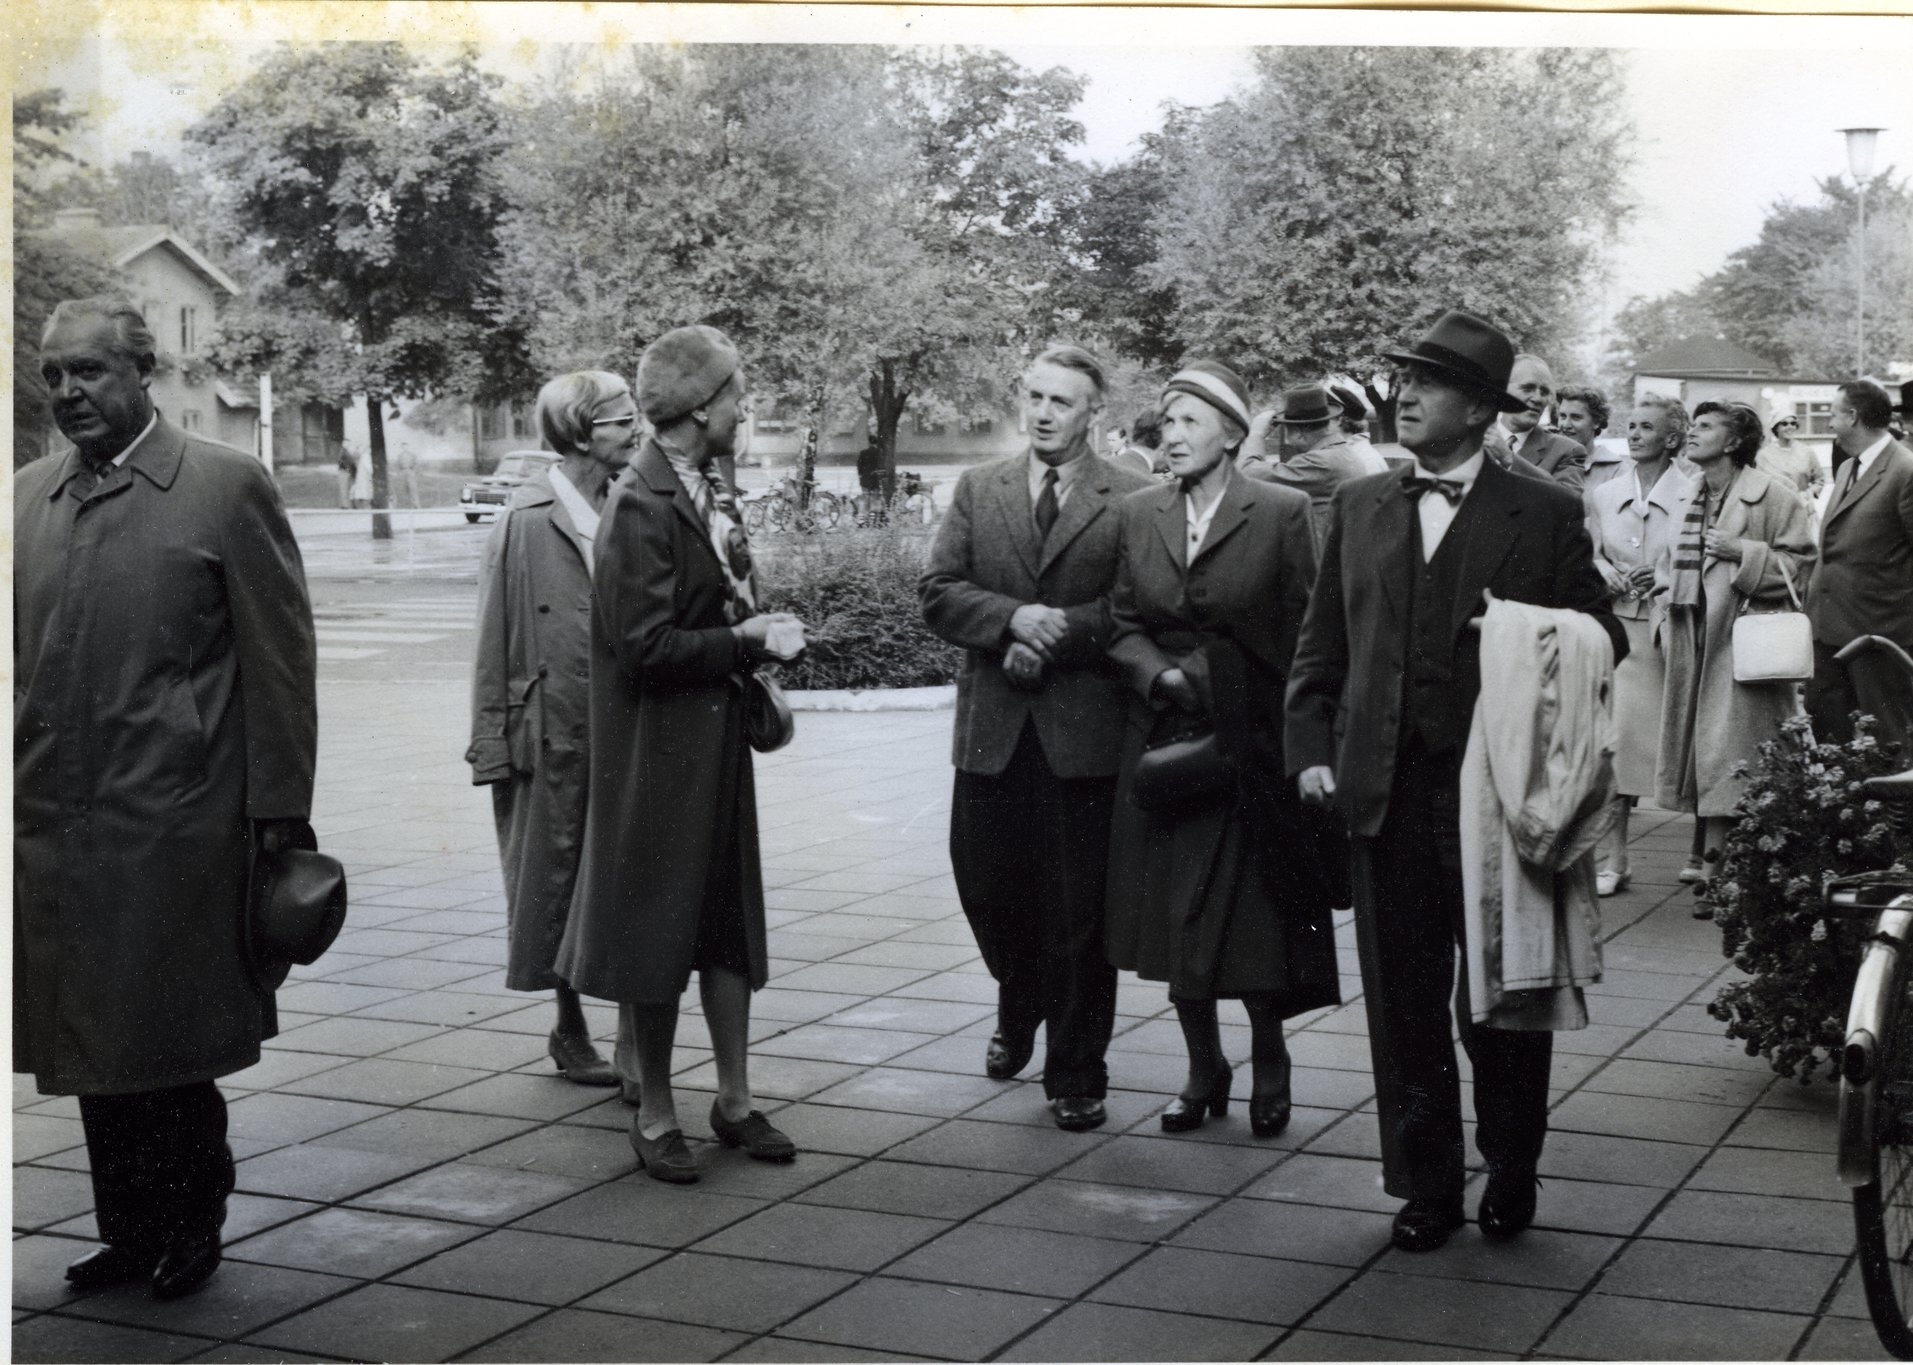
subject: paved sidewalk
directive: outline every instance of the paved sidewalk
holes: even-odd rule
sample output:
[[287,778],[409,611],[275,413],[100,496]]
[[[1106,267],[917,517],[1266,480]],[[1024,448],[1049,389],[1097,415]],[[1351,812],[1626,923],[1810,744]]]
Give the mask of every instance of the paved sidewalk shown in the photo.
[[[1558,1038],[1553,1115],[1537,1229],[1505,1246],[1465,1228],[1443,1252],[1411,1259],[1389,1249],[1358,980],[1344,976],[1349,1005],[1295,1021],[1295,1122],[1279,1140],[1253,1140],[1241,1105],[1193,1135],[1164,1137],[1154,1117],[1184,1076],[1180,1037],[1161,986],[1123,981],[1106,1129],[1072,1136],[1048,1124],[1039,1084],[981,1076],[993,992],[954,898],[946,854],[948,715],[803,715],[796,745],[758,764],[774,980],[755,1000],[753,1071],[758,1093],[803,1150],[794,1166],[761,1166],[700,1140],[703,1183],[669,1188],[635,1171],[620,1100],[558,1080],[544,1055],[550,1003],[503,989],[503,909],[487,796],[467,785],[463,686],[332,681],[322,686],[320,838],[352,869],[353,913],[334,950],[280,993],[282,1031],[258,1066],[228,1081],[238,1172],[226,1266],[197,1297],[163,1306],[134,1289],[70,1296],[59,1272],[95,1235],[76,1105],[15,1080],[14,1353],[17,1360],[565,1360],[1758,1358],[1880,1358],[1859,1297],[1844,1189],[1832,1178],[1830,1089],[1785,1083],[1727,1041],[1702,1009],[1726,973],[1716,936],[1675,883],[1688,826],[1658,815],[1637,820],[1635,889],[1607,903],[1607,979],[1593,998],[1594,1026]],[[709,1055],[692,993],[680,1037],[680,1112],[693,1139],[707,1139]],[[1227,1031],[1231,1054],[1246,1062],[1248,1033],[1239,1011]],[[613,1011],[593,1007],[595,1032],[610,1037]]]

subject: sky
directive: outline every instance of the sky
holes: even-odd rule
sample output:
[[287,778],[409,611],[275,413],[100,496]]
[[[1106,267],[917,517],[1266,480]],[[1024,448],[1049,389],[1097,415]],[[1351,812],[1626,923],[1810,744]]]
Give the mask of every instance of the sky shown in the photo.
[[1157,122],[1165,100],[1202,106],[1223,98],[1249,76],[1248,43],[1352,42],[1500,45],[1587,44],[1623,48],[1626,79],[1611,95],[1628,109],[1641,135],[1632,186],[1640,209],[1614,255],[1612,304],[1691,285],[1756,236],[1767,209],[1779,199],[1811,200],[1817,178],[1847,173],[1843,126],[1883,126],[1876,166],[1913,177],[1913,19],[1796,19],[1547,15],[1198,11],[964,10],[798,5],[746,11],[736,7],[359,4],[331,7],[182,0],[89,1],[60,7],[64,20],[15,52],[15,89],[62,84],[96,112],[89,153],[110,162],[138,149],[171,154],[181,133],[274,39],[398,35],[429,41],[475,40],[488,66],[524,76],[538,65],[538,45],[549,41],[778,40],[989,43],[1034,66],[1065,65],[1090,78],[1079,116],[1087,133],[1082,155],[1105,163],[1125,157]]

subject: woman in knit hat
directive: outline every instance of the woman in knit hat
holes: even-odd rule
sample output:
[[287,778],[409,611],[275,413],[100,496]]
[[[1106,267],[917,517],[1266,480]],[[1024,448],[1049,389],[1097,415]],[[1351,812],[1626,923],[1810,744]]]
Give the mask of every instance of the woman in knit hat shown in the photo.
[[[1106,942],[1113,965],[1168,984],[1189,1053],[1189,1081],[1160,1119],[1165,1131],[1189,1130],[1226,1113],[1234,1076],[1222,1048],[1216,1001],[1241,998],[1253,1025],[1251,1127],[1258,1137],[1281,1132],[1290,1115],[1290,1064],[1283,1037],[1284,1018],[1340,1000],[1331,913],[1347,894],[1333,883],[1335,840],[1284,779],[1281,700],[1315,571],[1309,499],[1299,491],[1243,477],[1233,460],[1252,422],[1247,388],[1228,366],[1198,360],[1175,374],[1162,395],[1163,448],[1176,482],[1133,494],[1124,502],[1111,654],[1136,691],[1111,840]],[[1176,776],[1151,749],[1193,739],[1206,760]]]

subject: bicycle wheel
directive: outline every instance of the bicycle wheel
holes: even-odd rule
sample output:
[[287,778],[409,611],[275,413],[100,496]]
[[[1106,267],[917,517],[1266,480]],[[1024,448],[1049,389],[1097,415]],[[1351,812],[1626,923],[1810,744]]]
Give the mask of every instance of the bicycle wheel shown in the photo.
[[794,511],[793,504],[781,495],[766,501],[764,516],[767,527],[773,533],[781,533],[788,528]]
[[815,524],[818,530],[826,531],[834,529],[838,524],[842,514],[842,507],[836,495],[824,490],[819,490],[813,493],[810,510]]
[[1913,1326],[1909,1326],[1909,1312],[1913,1310],[1913,1121],[1913,1011],[1904,1006],[1913,976],[1903,956],[1881,988],[1889,992],[1885,1028],[1877,1050],[1872,1084],[1876,1087],[1868,1142],[1872,1155],[1872,1180],[1854,1189],[1853,1202],[1860,1268],[1870,1314],[1882,1345],[1897,1359],[1913,1359]]

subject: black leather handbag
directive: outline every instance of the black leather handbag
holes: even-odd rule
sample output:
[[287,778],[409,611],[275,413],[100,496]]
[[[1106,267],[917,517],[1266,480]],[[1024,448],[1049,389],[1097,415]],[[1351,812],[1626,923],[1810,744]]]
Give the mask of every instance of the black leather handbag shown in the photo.
[[746,735],[752,750],[761,753],[774,752],[788,744],[794,736],[794,718],[783,690],[777,682],[761,673],[753,672],[746,676],[744,682]]
[[1169,813],[1213,803],[1233,795],[1236,789],[1236,773],[1224,756],[1213,730],[1197,734],[1170,738],[1144,749],[1131,782],[1130,799],[1144,811]]

